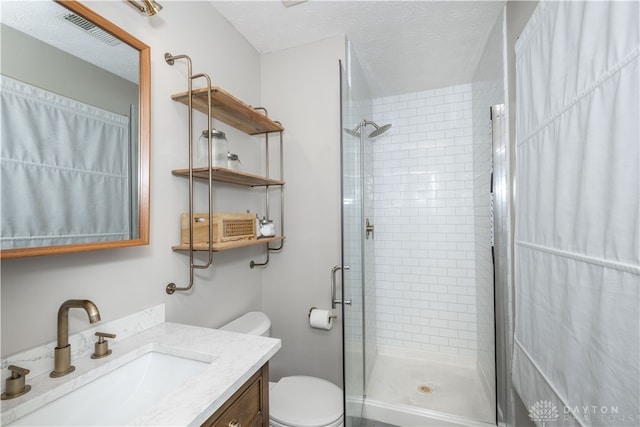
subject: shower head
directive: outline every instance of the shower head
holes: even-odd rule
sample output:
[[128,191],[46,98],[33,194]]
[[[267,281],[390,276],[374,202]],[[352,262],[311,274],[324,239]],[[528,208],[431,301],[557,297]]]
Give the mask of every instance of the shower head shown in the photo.
[[355,137],[360,137],[360,132],[358,131],[359,127],[359,126],[354,129],[350,129],[344,128],[344,131],[348,134]]
[[378,126],[378,125],[372,122],[370,122],[376,129],[369,134],[369,137],[372,138],[379,136],[384,133],[388,131],[391,127],[392,126],[391,124],[387,124],[382,126]]
[[367,125],[372,125],[375,129],[367,136],[370,138],[374,138],[386,132],[390,129],[392,125],[388,124],[380,126],[374,122],[365,119],[360,123],[353,129],[344,128],[344,131],[350,135],[357,137],[360,137],[359,129]]

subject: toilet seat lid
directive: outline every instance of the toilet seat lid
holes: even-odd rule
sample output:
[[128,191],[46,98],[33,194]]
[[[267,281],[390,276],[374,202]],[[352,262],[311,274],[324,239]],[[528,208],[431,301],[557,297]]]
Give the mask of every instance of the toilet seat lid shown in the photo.
[[319,378],[304,376],[292,376],[282,378],[273,388],[270,392],[270,417],[279,423],[291,426],[308,427],[320,427],[333,424],[343,416],[343,407],[342,390],[331,382]]

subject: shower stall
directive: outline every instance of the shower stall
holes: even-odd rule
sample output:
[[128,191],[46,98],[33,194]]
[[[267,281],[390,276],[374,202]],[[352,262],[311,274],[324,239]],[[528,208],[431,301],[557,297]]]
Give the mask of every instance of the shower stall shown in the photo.
[[[401,426],[495,425],[506,416],[506,366],[505,351],[507,331],[501,317],[509,294],[506,288],[507,237],[506,170],[505,142],[503,73],[499,63],[491,79],[475,79],[467,84],[372,99],[354,50],[348,44],[346,61],[341,65],[342,111],[342,257],[344,340],[345,415],[347,426],[360,426],[364,418]],[[493,34],[495,49],[502,49],[502,28],[499,21]]]

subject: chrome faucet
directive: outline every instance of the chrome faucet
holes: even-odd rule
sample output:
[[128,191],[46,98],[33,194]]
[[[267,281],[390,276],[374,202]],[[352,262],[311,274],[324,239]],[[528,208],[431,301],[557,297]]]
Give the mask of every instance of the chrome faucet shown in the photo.
[[68,313],[71,308],[83,308],[87,313],[91,324],[100,321],[100,315],[97,306],[89,300],[67,300],[59,308],[57,319],[57,346],[54,351],[55,360],[54,365],[54,371],[50,372],[50,377],[55,378],[66,375],[74,371],[75,367],[71,365],[71,357],[70,345],[68,342]]

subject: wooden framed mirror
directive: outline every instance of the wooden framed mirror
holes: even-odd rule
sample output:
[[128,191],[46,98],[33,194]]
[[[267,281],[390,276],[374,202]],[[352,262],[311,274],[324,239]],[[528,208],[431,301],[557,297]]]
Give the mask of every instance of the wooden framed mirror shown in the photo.
[[48,2],[5,1],[1,2],[2,30],[1,45],[2,63],[2,150],[0,258],[5,259],[137,246],[149,244],[150,124],[150,47],[76,0],[60,0]]

